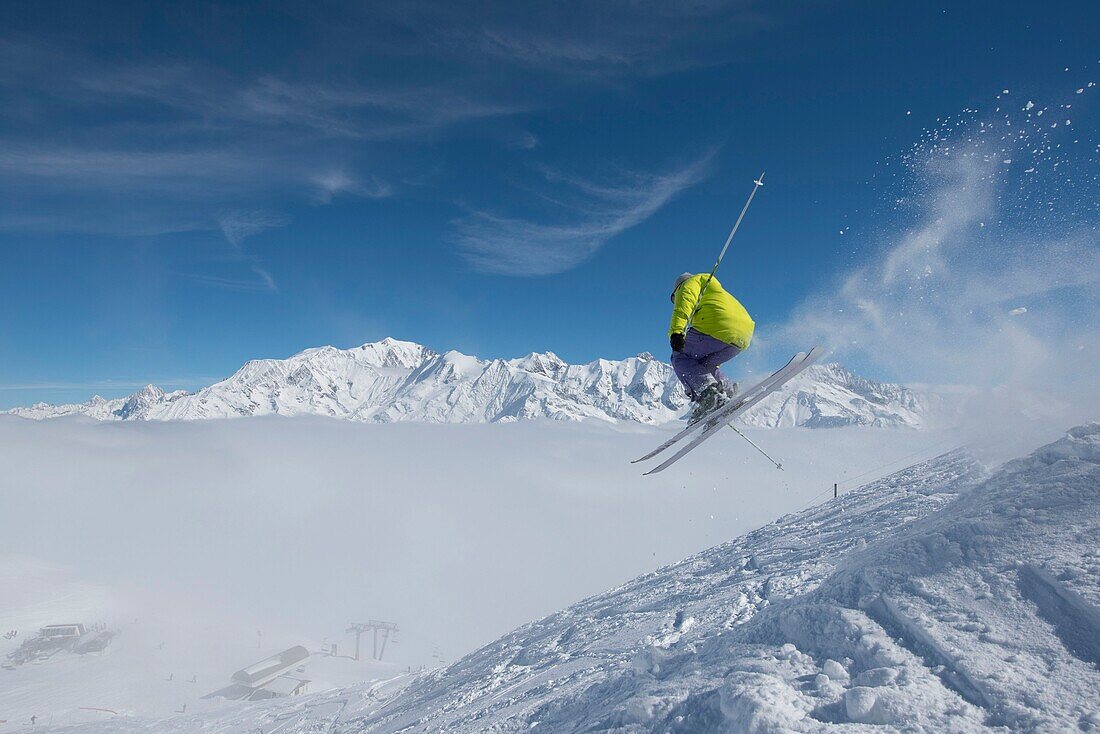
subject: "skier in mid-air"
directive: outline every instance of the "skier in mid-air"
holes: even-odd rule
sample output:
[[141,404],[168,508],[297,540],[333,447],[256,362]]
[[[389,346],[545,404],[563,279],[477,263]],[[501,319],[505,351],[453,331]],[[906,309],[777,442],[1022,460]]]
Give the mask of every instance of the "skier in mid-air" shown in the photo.
[[[719,368],[749,346],[755,329],[753,320],[741,303],[724,289],[714,276],[765,177],[761,172],[710,272],[701,274],[684,273],[676,279],[671,297],[674,306],[669,332],[673,366],[687,393],[695,405],[691,420],[687,426],[632,463],[647,461],[670,449],[675,449],[673,454],[643,474],[650,475],[663,471],[677,462],[727,425],[735,430],[732,422],[793,379],[820,358],[824,350],[819,346],[797,353],[783,366],[739,395],[737,384],[726,379]],[[741,432],[736,431],[781,470],[781,465]]]
[[756,326],[743,305],[723,288],[713,274],[698,274],[684,273],[676,279],[671,298],[674,305],[669,332],[673,366],[689,397],[695,404],[691,420],[695,421],[733,398],[737,393],[737,384],[728,380],[720,370],[720,366],[732,359],[749,346]]

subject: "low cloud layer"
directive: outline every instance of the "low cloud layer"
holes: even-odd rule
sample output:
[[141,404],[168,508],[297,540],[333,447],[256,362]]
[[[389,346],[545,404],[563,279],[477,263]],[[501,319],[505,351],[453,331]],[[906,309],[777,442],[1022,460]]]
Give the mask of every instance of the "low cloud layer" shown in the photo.
[[[298,635],[266,639],[269,645],[340,639],[349,621],[371,618],[396,621],[402,626],[402,642],[389,653],[399,664],[431,664],[435,648],[449,661],[513,628],[660,565],[727,539],[802,504],[823,490],[822,481],[839,481],[868,469],[867,447],[890,460],[913,452],[911,432],[880,429],[770,432],[756,436],[787,461],[787,472],[778,472],[732,434],[700,450],[688,485],[682,472],[642,479],[627,459],[651,448],[661,434],[653,429],[537,422],[492,425],[358,424],[310,418],[127,424],[64,420],[38,422],[0,415],[0,482],[6,502],[0,517],[0,559],[15,554],[72,566],[78,578],[148,602],[141,618],[171,613],[228,624],[247,620],[247,631],[291,630]],[[0,581],[0,600],[12,597]]]

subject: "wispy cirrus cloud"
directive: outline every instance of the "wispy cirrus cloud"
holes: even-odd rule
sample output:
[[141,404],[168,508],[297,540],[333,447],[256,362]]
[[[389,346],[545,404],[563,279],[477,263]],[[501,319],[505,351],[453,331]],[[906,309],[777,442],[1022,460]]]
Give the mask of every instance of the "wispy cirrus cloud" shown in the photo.
[[[448,79],[417,81],[373,81],[367,76],[340,81],[303,72],[294,78],[266,71],[251,75],[214,65],[202,58],[166,61],[140,59],[109,61],[75,47],[33,40],[16,41],[0,37],[0,86],[29,103],[21,111],[80,109],[97,113],[94,129],[105,132],[173,131],[181,135],[258,133],[283,131],[327,137],[372,140],[414,139],[464,122],[530,110],[544,105],[531,97],[479,91],[452,68]],[[154,109],[175,114],[146,119],[140,113]],[[347,55],[349,50],[327,49],[328,55]],[[49,98],[37,98],[48,86]]]
[[[729,39],[759,26],[762,18],[754,0],[696,0],[673,5],[637,0],[526,7],[494,2],[474,8],[429,0],[392,4],[335,3],[283,9],[296,27],[288,30],[289,46],[248,60],[199,44],[164,47],[126,36],[115,52],[106,53],[95,33],[58,34],[50,24],[0,31],[0,231],[154,236],[182,232],[221,233],[231,243],[249,236],[246,223],[225,222],[224,212],[285,211],[355,199],[376,200],[397,195],[448,165],[429,148],[458,133],[492,139],[516,156],[544,146],[542,129],[506,119],[559,106],[583,89],[728,59]],[[512,274],[559,272],[585,260],[609,239],[649,217],[701,173],[690,164],[667,174],[624,174],[619,181],[585,192],[595,181],[542,175],[547,197],[570,199],[546,218],[518,216],[510,211],[477,210],[454,226],[463,255],[481,269]],[[221,274],[204,282],[245,289],[276,287],[272,276],[255,256],[248,262],[258,280]],[[182,7],[172,21],[201,39],[211,32],[208,16]],[[256,11],[240,7],[227,27],[248,27]],[[257,50],[274,50],[257,40]]]
[[315,199],[321,203],[328,203],[338,196],[347,195],[370,199],[379,199],[391,196],[394,192],[393,187],[388,183],[373,176],[357,177],[340,168],[331,168],[314,175],[311,179],[316,187]]
[[245,239],[268,229],[282,227],[289,223],[289,217],[279,212],[257,209],[251,210],[237,210],[226,212],[218,217],[218,223],[225,238],[235,249],[239,250]]
[[478,99],[456,89],[440,85],[407,86],[398,88],[294,84],[272,77],[264,77],[239,90],[224,109],[227,116],[262,124],[290,125],[333,136],[374,140],[392,140],[434,133],[448,127],[475,120],[527,111],[534,107],[531,103]]
[[245,251],[245,240],[268,230],[286,226],[290,221],[289,217],[279,212],[257,209],[251,210],[235,210],[222,213],[218,218],[219,227],[230,246],[230,260],[243,263],[253,278],[235,278],[205,274],[183,273],[184,277],[202,284],[226,289],[251,292],[278,292],[278,287],[274,278],[256,254]]
[[[461,85],[430,81],[412,83],[330,79],[305,75],[293,81],[273,73],[248,74],[211,65],[208,60],[105,59],[74,44],[51,44],[48,40],[0,39],[0,143],[0,190],[9,193],[0,209],[0,229],[67,232],[135,233],[131,220],[136,209],[144,219],[164,219],[139,228],[144,233],[222,229],[218,212],[228,207],[247,208],[330,203],[335,196],[377,199],[396,194],[395,180],[410,178],[411,171],[388,157],[382,144],[397,139],[407,144],[424,144],[453,126],[528,109],[528,104],[464,90]],[[115,205],[119,195],[130,198],[127,208]]]
[[[496,2],[473,8],[430,0],[368,5],[338,1],[306,10],[283,8],[303,30],[292,50],[296,63],[239,64],[235,57],[158,46],[105,55],[92,36],[54,35],[49,27],[0,32],[0,188],[10,193],[11,211],[0,206],[0,229],[18,229],[30,221],[40,233],[53,221],[55,230],[134,233],[129,214],[105,199],[126,194],[145,219],[165,219],[139,228],[144,232],[177,232],[188,227],[218,229],[216,213],[226,208],[272,208],[297,202],[326,205],[336,197],[384,198],[421,173],[390,154],[390,143],[424,146],[465,125],[545,109],[561,102],[577,81],[647,75],[723,58],[730,38],[757,26],[762,16],[754,0],[696,0],[673,5],[634,0],[524,8]],[[181,8],[174,21],[200,36],[210,32],[206,15]],[[528,150],[539,144],[538,136],[503,125],[504,145]],[[412,72],[392,75],[392,66],[415,58]],[[239,8],[233,22],[246,25],[254,11]],[[75,197],[68,208],[56,206],[58,196]],[[28,177],[35,182],[30,192],[22,185]]]
[[550,222],[504,216],[485,211],[476,211],[454,222],[455,240],[464,257],[475,267],[486,272],[518,276],[538,276],[560,273],[575,267],[589,258],[613,237],[645,221],[682,191],[704,179],[709,171],[712,153],[665,173],[655,174],[634,172],[620,175],[611,183],[568,175],[555,170],[543,170],[543,183],[557,190],[540,196],[553,205],[555,219]]
[[23,144],[13,143],[0,152],[0,186],[4,177],[19,177],[21,181],[36,180],[49,189],[71,191],[133,190],[146,195],[156,192],[184,195],[191,199],[228,194],[228,189],[261,185],[265,175],[273,172],[266,163],[229,148],[173,151],[140,150],[89,146],[79,148],[68,145]]
[[221,289],[253,293],[274,293],[279,291],[278,287],[271,273],[253,261],[249,267],[249,271],[256,277],[250,278],[235,278],[193,273],[181,273],[182,277],[200,284]]
[[524,4],[521,9],[512,4],[488,3],[475,7],[431,0],[415,0],[379,10],[371,9],[409,32],[416,52],[488,63],[505,63],[570,84],[653,75],[729,60],[737,50],[731,41],[768,25],[777,11],[752,0],[701,0],[672,3],[643,0],[609,0],[597,3],[570,0],[549,4]]

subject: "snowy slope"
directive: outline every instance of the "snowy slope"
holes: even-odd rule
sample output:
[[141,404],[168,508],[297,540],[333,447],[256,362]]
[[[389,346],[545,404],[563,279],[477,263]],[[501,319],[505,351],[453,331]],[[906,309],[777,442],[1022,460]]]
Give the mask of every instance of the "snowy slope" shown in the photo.
[[1100,722],[1100,472],[1100,424],[1091,424],[984,479],[978,465],[958,453],[909,469],[814,510],[795,515],[521,629],[413,687],[379,715],[345,725],[344,732],[525,730],[574,731],[611,728],[632,731],[817,731],[857,721],[913,731],[968,731],[998,725],[1030,731],[1095,730]]
[[[572,421],[590,419],[660,424],[682,415],[687,401],[670,366],[646,353],[623,360],[598,360],[585,365],[569,365],[552,353],[536,353],[514,360],[482,360],[453,351],[441,355],[415,343],[387,339],[346,350],[327,347],[306,350],[285,360],[252,360],[230,378],[193,393],[167,393],[152,385],[129,397],[110,401],[97,397],[85,404],[57,406],[43,404],[9,411],[18,416],[40,419],[77,414],[100,420],[189,420],[264,415],[318,415],[365,422],[416,421],[442,423],[479,423],[541,418]],[[900,386],[877,383],[858,377],[838,365],[816,366],[746,416],[744,422],[758,427],[863,425],[922,427],[927,421],[931,408],[930,400]]]
[[[116,721],[110,731],[244,732],[267,721],[287,734],[325,729],[334,732],[629,731],[825,732],[834,731],[976,732],[981,731],[1096,731],[1100,725],[1100,549],[1100,424],[1089,424],[990,475],[959,451],[921,464],[648,575],[517,630],[441,671],[422,676],[401,693],[381,702],[349,689],[336,698],[305,699],[292,720],[256,710],[248,718],[217,716],[156,722]],[[311,718],[306,711],[324,705],[324,714]],[[333,714],[334,699],[348,710]]]
[[910,731],[979,731],[994,726],[1033,731],[1095,730],[1100,724],[1100,549],[1100,424],[1090,424],[985,479],[975,463],[959,452],[912,468],[821,507],[796,515],[520,629],[413,687],[378,715],[347,723],[343,732],[527,730],[535,725],[546,731],[823,731],[857,722]]

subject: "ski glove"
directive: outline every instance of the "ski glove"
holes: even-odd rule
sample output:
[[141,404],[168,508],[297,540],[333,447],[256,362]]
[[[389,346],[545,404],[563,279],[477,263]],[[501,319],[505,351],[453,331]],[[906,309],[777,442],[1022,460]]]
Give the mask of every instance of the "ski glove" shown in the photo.
[[674,333],[670,335],[670,345],[673,352],[678,353],[683,351],[686,343],[686,338],[684,333]]

